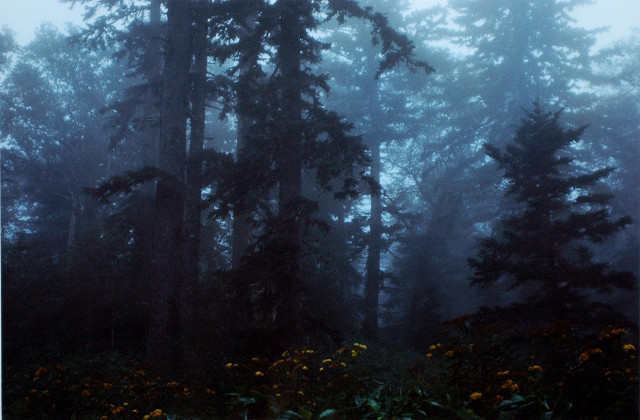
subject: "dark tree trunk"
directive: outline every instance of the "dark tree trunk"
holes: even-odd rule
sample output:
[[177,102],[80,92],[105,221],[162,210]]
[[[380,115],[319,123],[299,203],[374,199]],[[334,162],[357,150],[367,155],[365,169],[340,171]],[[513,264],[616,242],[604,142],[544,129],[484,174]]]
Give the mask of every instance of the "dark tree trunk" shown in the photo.
[[[246,160],[246,140],[253,121],[248,112],[254,101],[253,90],[251,84],[257,82],[251,79],[250,73],[252,68],[257,62],[257,58],[256,52],[250,52],[243,52],[240,57],[239,82],[242,87],[239,90],[237,113],[238,123],[236,160],[239,164]],[[242,259],[251,243],[252,235],[252,210],[246,206],[235,206],[233,217],[232,232],[232,269],[238,269],[242,264]],[[239,35],[241,39],[248,37],[255,28],[255,15],[251,13],[244,23],[243,31]]]
[[161,20],[161,0],[151,0],[150,5],[150,24],[152,36],[153,37],[150,41],[146,59],[147,65],[147,81],[151,87],[146,93],[146,103],[145,118],[146,122],[144,139],[147,147],[147,153],[145,160],[147,165],[157,167],[159,160],[159,131],[158,122],[159,112],[158,105],[161,99],[158,94],[157,87],[162,81],[162,73]]
[[[380,284],[380,264],[382,225],[382,205],[380,195],[371,195],[371,212],[369,225],[370,229],[366,267],[365,296],[365,317],[363,327],[363,331],[365,338],[372,340],[377,340],[378,336],[378,312]],[[381,162],[380,153],[380,142],[374,139],[370,145],[371,153],[371,176],[378,184],[380,181]],[[376,135],[375,129],[372,135]]]
[[[199,276],[200,272],[199,265],[201,222],[202,163],[202,153],[204,145],[206,109],[207,51],[207,21],[205,11],[198,11],[193,42],[193,49],[195,56],[193,71],[193,84],[191,118],[191,134],[186,172],[185,222],[184,275],[184,289],[182,299],[183,326],[189,328],[193,326],[197,315],[196,298],[198,292]],[[200,5],[207,5],[207,0],[201,0]]]
[[281,69],[282,81],[282,92],[281,97],[283,133],[280,139],[280,149],[278,155],[279,192],[279,216],[285,220],[291,220],[289,239],[292,245],[299,246],[301,229],[299,223],[295,223],[295,216],[301,195],[302,187],[302,118],[301,79],[302,73],[300,69],[301,62],[300,58],[302,30],[297,9],[298,0],[280,0],[283,5],[280,28],[281,32],[281,38],[278,53],[278,63]]
[[179,302],[182,274],[183,244],[184,181],[186,154],[186,119],[188,108],[190,53],[190,3],[186,0],[171,0],[167,2],[168,12],[168,36],[165,54],[164,79],[161,112],[159,166],[166,174],[157,181],[151,288],[151,316],[147,355],[149,361],[153,363],[166,374],[177,367],[177,353],[176,340],[178,336],[180,320]]
[[280,0],[282,14],[280,18],[280,36],[277,59],[282,79],[281,102],[283,131],[279,141],[277,161],[279,188],[279,219],[285,223],[281,236],[281,249],[288,260],[282,262],[288,266],[282,268],[283,275],[281,289],[285,293],[278,317],[281,322],[277,323],[292,336],[296,335],[295,326],[300,279],[299,266],[299,259],[302,241],[302,230],[300,218],[296,216],[300,203],[302,191],[302,106],[301,89],[302,83],[301,60],[300,53],[303,49],[300,44],[304,33],[300,20],[300,0]]
[[[148,87],[144,95],[142,146],[142,161],[144,166],[159,167],[159,124],[161,96],[159,87],[162,81],[162,64],[161,30],[162,25],[161,18],[161,0],[150,0],[150,17],[149,26],[151,30],[151,37],[145,59],[145,75]],[[140,206],[136,216],[136,231],[137,235],[136,242],[139,253],[139,279],[142,284],[148,285],[151,277],[153,253],[153,231],[156,182],[143,183],[140,191],[142,196],[139,204]]]

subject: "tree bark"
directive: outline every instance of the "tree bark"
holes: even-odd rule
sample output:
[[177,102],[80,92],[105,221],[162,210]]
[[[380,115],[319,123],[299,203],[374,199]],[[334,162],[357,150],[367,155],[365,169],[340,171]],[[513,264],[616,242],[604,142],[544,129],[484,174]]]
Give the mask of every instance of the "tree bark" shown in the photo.
[[[381,196],[373,194],[371,196],[371,208],[369,226],[370,230],[366,266],[365,295],[365,318],[363,326],[363,333],[366,339],[377,340],[378,336],[378,313],[380,285],[380,264],[382,225],[382,209]],[[371,176],[378,184],[380,181],[381,162],[380,151],[380,142],[374,138],[370,145],[371,153]],[[377,133],[374,129],[373,133],[374,137]]]
[[[197,14],[193,43],[193,48],[195,59],[192,75],[193,79],[193,89],[191,99],[191,133],[186,174],[185,224],[184,275],[184,290],[182,296],[183,327],[189,328],[193,326],[197,315],[196,301],[200,272],[199,266],[201,223],[202,162],[202,153],[204,146],[206,110],[207,52],[207,20],[204,9]],[[208,0],[200,0],[200,5],[205,6]]]
[[295,337],[295,321],[297,309],[300,278],[299,267],[299,259],[302,242],[302,221],[297,217],[302,193],[302,106],[301,87],[302,83],[301,60],[300,53],[303,49],[300,44],[304,32],[300,20],[300,0],[280,0],[281,11],[280,22],[280,38],[278,48],[277,61],[280,68],[281,82],[282,136],[278,139],[279,147],[277,161],[279,188],[278,195],[279,200],[278,217],[285,224],[281,236],[281,250],[288,256],[287,267],[283,267],[283,277],[280,285],[284,294],[283,301],[278,315],[280,328],[287,331],[290,337]]
[[159,167],[166,174],[158,180],[156,195],[151,290],[151,317],[147,353],[147,357],[161,372],[166,374],[176,368],[178,359],[176,341],[178,336],[180,320],[179,300],[182,276],[184,191],[186,151],[186,120],[188,108],[190,53],[190,5],[188,0],[171,0],[167,2],[168,14],[168,36],[165,53],[164,77],[161,116]]
[[[251,79],[250,72],[257,62],[257,56],[254,51],[242,53],[239,62],[239,82],[241,86],[238,93],[238,105],[236,110],[238,121],[237,144],[236,161],[241,164],[246,158],[247,151],[246,150],[247,137],[253,121],[248,112],[254,100],[251,83],[256,83],[256,81]],[[236,206],[234,210],[232,226],[232,269],[238,269],[242,264],[242,259],[251,243],[252,233],[252,210],[244,206]],[[255,14],[250,14],[245,22],[243,30],[239,36],[241,41],[245,38],[250,36],[255,27]]]
[[302,32],[297,11],[297,0],[281,0],[283,11],[281,18],[281,41],[278,52],[278,63],[281,69],[282,81],[282,93],[281,97],[283,133],[280,139],[280,149],[278,155],[279,193],[279,216],[285,220],[292,220],[288,235],[292,245],[300,246],[300,226],[294,220],[302,189],[302,101],[301,97],[300,42]]

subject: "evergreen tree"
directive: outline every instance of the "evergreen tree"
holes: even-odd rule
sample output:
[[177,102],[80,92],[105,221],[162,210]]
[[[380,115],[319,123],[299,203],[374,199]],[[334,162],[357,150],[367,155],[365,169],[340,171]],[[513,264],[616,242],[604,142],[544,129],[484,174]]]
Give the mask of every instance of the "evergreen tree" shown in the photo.
[[631,223],[630,217],[612,218],[608,204],[613,196],[596,190],[597,184],[615,169],[610,167],[590,172],[572,165],[571,146],[579,142],[585,127],[565,130],[559,122],[561,111],[547,112],[540,103],[534,102],[532,111],[528,112],[518,128],[514,138],[503,151],[490,144],[485,145],[487,153],[505,171],[503,177],[507,184],[506,195],[512,197],[519,207],[502,219],[500,233],[482,241],[482,247],[477,257],[468,260],[474,271],[471,284],[486,286],[502,279],[504,275],[509,276],[511,287],[537,285],[533,298],[549,299],[557,304],[556,308],[562,311],[586,290],[609,291],[615,288],[633,289],[634,281],[632,273],[609,270],[609,264],[594,261],[590,245],[602,242],[615,232]]

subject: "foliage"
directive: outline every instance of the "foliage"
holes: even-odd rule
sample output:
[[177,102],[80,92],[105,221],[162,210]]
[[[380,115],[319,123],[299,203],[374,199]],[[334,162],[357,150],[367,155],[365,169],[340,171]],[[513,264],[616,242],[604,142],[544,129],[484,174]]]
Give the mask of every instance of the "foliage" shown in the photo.
[[504,171],[503,177],[506,182],[505,196],[513,199],[517,207],[502,218],[499,233],[482,241],[479,257],[468,259],[475,272],[471,283],[483,286],[497,282],[506,274],[511,286],[534,286],[533,297],[562,298],[570,303],[577,293],[586,290],[610,291],[614,288],[633,289],[635,281],[631,273],[610,270],[607,263],[593,261],[592,245],[601,243],[609,236],[631,223],[630,217],[611,218],[608,206],[612,195],[596,190],[597,184],[614,169],[609,167],[590,172],[573,166],[570,146],[580,141],[584,128],[564,129],[559,122],[561,111],[547,112],[540,103],[534,102],[533,110],[529,112],[518,127],[514,138],[503,151],[490,143],[485,146],[487,153]]
[[590,322],[593,327],[585,331],[579,321],[556,322],[527,327],[523,324],[504,322],[506,314],[523,314],[523,307],[502,310],[486,310],[447,322],[452,332],[449,340],[432,345],[426,355],[368,346],[355,342],[332,351],[303,348],[287,351],[273,358],[256,356],[242,360],[227,359],[209,372],[181,379],[161,381],[150,376],[151,366],[142,364],[134,357],[110,352],[97,356],[79,352],[74,355],[48,354],[48,364],[25,363],[6,366],[3,374],[10,380],[3,390],[3,415],[16,419],[41,418],[125,418],[129,419],[170,418],[325,419],[353,418],[394,419],[455,419],[578,418],[635,418],[638,401],[638,352],[637,335],[634,329],[606,316],[607,310],[601,310]]

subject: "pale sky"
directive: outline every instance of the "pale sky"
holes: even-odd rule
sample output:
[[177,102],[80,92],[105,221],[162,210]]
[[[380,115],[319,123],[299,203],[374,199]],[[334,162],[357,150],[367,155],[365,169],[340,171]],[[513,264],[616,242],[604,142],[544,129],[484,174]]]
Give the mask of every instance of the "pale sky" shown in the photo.
[[[62,4],[55,0],[0,0],[0,26],[8,26],[15,32],[18,43],[24,45],[33,39],[35,31],[42,21],[50,21],[64,31],[66,22],[82,24],[82,6],[78,5],[71,11],[69,3]],[[611,26],[609,33],[601,36],[599,44],[603,45],[615,40],[629,36],[631,32],[631,27],[640,27],[640,0],[599,0],[596,4],[577,8],[574,13],[579,25],[588,28]],[[412,0],[417,8],[423,8],[432,6],[436,4],[446,4],[445,0]]]

